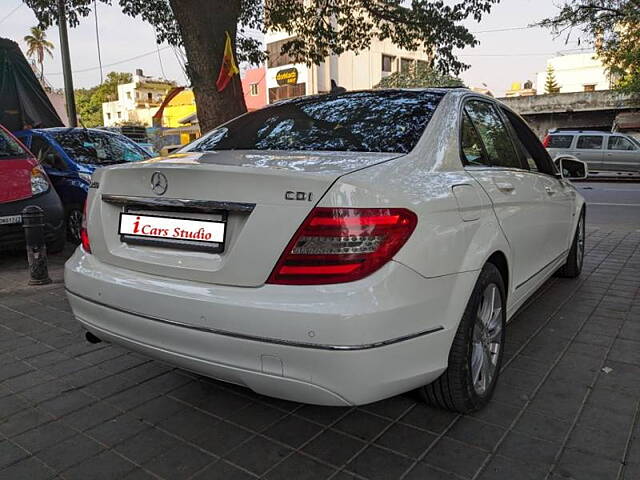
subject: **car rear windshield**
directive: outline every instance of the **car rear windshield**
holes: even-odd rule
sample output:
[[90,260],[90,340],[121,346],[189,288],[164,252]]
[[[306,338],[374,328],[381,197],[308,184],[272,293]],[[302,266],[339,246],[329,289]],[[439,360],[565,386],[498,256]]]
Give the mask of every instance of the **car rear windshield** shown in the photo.
[[53,134],[54,138],[73,160],[80,163],[96,165],[105,165],[129,162],[134,162],[150,158],[152,156],[125,136],[82,129],[74,129]]
[[571,145],[573,139],[573,135],[551,135],[550,138],[549,148],[569,148]]
[[368,92],[352,92],[343,94],[308,97],[282,102],[239,117],[214,130],[183,149],[183,151],[249,150],[322,151],[349,151],[407,153],[413,149],[433,115],[444,94],[438,92],[391,90]]
[[16,158],[28,156],[28,152],[10,135],[1,129],[0,130],[0,159]]

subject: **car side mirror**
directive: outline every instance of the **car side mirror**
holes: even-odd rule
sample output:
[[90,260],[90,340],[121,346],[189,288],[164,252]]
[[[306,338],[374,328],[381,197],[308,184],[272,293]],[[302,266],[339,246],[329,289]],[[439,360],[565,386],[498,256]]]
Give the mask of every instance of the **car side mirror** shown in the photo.
[[554,159],[554,162],[558,168],[561,178],[569,180],[573,180],[586,179],[588,176],[588,168],[586,162],[580,160],[572,156],[559,156]]

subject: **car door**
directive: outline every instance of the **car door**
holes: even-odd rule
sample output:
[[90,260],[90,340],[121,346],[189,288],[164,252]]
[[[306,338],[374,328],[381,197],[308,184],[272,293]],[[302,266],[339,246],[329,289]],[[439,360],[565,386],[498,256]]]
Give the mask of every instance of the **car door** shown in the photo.
[[573,154],[578,158],[586,162],[590,171],[591,170],[598,171],[607,169],[603,165],[603,153],[604,135],[588,134],[582,134],[577,136],[576,145]]
[[473,98],[465,102],[461,127],[462,153],[466,171],[478,181],[490,198],[497,218],[511,248],[512,286],[516,287],[524,284],[545,266],[551,256],[548,245],[549,241],[548,205],[545,201],[547,195],[536,180],[524,167],[504,122],[495,105],[483,99]]
[[608,137],[606,149],[604,153],[603,164],[607,170],[615,171],[636,172],[640,172],[640,148],[627,138],[621,135],[612,135]]
[[524,158],[524,163],[531,175],[535,177],[536,187],[541,194],[545,206],[544,210],[547,221],[548,233],[546,240],[545,253],[548,263],[552,263],[565,254],[570,247],[573,237],[573,233],[576,192],[569,182],[559,177],[548,153],[540,142],[535,134],[519,116],[505,108],[500,108],[509,127],[517,149]]

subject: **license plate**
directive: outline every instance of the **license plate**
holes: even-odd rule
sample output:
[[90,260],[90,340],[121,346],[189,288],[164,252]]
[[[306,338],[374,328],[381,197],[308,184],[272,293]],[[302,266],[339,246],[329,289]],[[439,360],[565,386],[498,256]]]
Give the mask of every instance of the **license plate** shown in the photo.
[[17,224],[22,223],[22,219],[21,215],[10,215],[8,216],[0,216],[0,225]]
[[209,220],[180,218],[178,217],[147,215],[128,213],[120,213],[119,233],[123,241],[130,243],[140,243],[150,245],[219,252],[223,251],[225,236],[226,222]]

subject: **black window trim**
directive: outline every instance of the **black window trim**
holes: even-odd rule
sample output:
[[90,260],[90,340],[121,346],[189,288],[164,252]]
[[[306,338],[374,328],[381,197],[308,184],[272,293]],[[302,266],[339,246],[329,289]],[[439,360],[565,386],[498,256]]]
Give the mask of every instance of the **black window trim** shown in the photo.
[[[532,174],[538,174],[543,175],[557,179],[559,174],[558,169],[549,154],[548,158],[548,162],[547,166],[550,171],[554,172],[553,174],[547,173],[539,170],[535,171],[531,170],[528,166],[526,159],[522,158],[522,162],[527,166],[526,171]],[[517,137],[517,133],[512,125],[510,120],[506,116],[504,111],[508,111],[521,119],[526,124],[525,120],[521,118],[521,116],[511,109],[505,105],[500,104],[498,109],[500,110],[501,115],[505,116],[505,119],[511,134],[513,135],[514,141],[516,137],[521,144],[523,142]],[[522,148],[527,148],[523,143]]]
[[[496,102],[486,98],[474,95],[467,95],[462,98],[459,114],[458,123],[458,138],[460,158],[464,169],[482,170],[487,169],[507,171],[525,171],[533,173],[529,169],[524,167],[524,162],[522,156],[518,151],[518,149],[514,143],[511,132],[500,110],[500,106]],[[510,141],[518,157],[521,167],[509,167],[497,165],[469,165],[463,152],[462,145],[462,123],[464,115],[468,115],[465,110],[466,105],[471,101],[478,101],[486,103],[494,107],[508,132]],[[489,158],[484,142],[472,120],[470,119],[473,127],[482,142],[482,150],[488,160]]]

